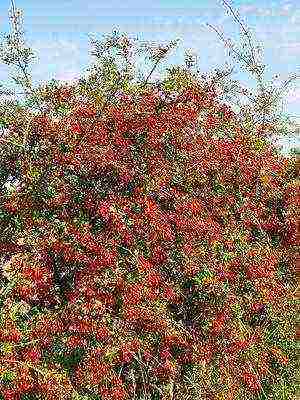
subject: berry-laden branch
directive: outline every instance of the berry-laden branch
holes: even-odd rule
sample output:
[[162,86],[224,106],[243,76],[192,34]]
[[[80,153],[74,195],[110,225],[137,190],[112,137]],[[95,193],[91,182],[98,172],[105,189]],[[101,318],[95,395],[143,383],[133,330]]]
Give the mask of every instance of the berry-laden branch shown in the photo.
[[[297,363],[294,357],[297,335],[295,296],[297,285],[297,253],[299,238],[297,203],[299,159],[295,156],[286,157],[278,152],[268,136],[257,130],[255,115],[262,108],[260,86],[255,96],[247,92],[250,105],[244,113],[226,102],[226,91],[238,104],[240,85],[232,79],[234,68],[217,69],[201,77],[192,68],[194,61],[187,58],[184,66],[168,68],[166,76],[151,84],[151,75],[174,44],[164,45],[139,44],[115,32],[102,41],[93,41],[96,63],[85,78],[68,86],[55,81],[39,88],[40,99],[44,104],[42,115],[34,113],[33,104],[9,105],[1,113],[2,138],[0,142],[0,301],[0,400],[51,399],[78,400],[179,400],[187,398],[209,400],[244,398],[275,398],[281,392],[287,399],[295,395]],[[251,67],[256,56],[247,29],[229,3],[223,2],[239,25],[250,49],[246,54],[234,45],[235,56]],[[141,80],[132,59],[139,54],[146,55],[151,62],[148,75]],[[265,100],[272,104],[271,89]],[[272,119],[276,129],[279,120]]]

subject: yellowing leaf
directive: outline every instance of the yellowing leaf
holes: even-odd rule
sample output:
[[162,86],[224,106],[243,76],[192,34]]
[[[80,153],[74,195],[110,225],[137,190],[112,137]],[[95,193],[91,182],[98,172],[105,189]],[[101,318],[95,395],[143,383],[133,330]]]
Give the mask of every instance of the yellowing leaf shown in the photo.
[[5,342],[1,344],[1,352],[5,354],[11,354],[13,351],[14,346],[10,343],[9,342]]
[[266,185],[270,182],[270,177],[266,174],[265,174],[261,176],[260,179],[263,184]]

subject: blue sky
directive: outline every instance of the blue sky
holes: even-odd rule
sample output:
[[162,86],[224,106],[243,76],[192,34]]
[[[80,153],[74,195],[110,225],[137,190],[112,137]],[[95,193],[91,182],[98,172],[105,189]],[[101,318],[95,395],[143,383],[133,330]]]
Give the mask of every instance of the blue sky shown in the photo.
[[[223,29],[227,37],[238,38],[238,26],[226,13],[219,0],[111,0],[107,1],[91,0],[15,0],[16,6],[24,11],[25,30],[28,44],[37,51],[39,61],[33,68],[33,77],[36,82],[53,78],[68,80],[78,76],[85,71],[90,62],[88,33],[95,33],[100,39],[102,34],[111,32],[115,28],[144,40],[166,41],[178,38],[181,40],[179,47],[169,58],[169,62],[174,64],[183,62],[183,50],[190,47],[199,53],[199,66],[204,72],[224,64],[228,59],[223,45],[212,31],[205,25],[207,22]],[[230,3],[239,11],[242,18],[255,33],[256,39],[263,44],[265,53],[264,59],[267,66],[267,77],[270,78],[277,73],[283,81],[292,72],[300,73],[300,0],[235,0]],[[300,118],[300,86],[298,81],[286,96],[284,111],[298,119]],[[8,19],[7,12],[10,5],[10,0],[0,0],[0,32],[8,31]],[[8,78],[8,67],[0,65],[0,78],[2,82]],[[237,72],[237,78],[241,78],[252,84],[243,74]]]

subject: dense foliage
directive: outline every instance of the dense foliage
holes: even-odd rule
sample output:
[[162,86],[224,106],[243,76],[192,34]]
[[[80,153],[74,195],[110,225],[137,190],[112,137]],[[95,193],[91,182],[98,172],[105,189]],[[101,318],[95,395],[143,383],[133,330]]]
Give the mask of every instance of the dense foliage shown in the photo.
[[[189,70],[170,68],[166,77],[157,84],[140,83],[131,79],[126,67],[125,78],[112,87],[108,84],[98,85],[99,71],[72,85],[46,84],[31,103],[14,105],[14,113],[3,112],[0,153],[1,195],[0,205],[1,307],[0,339],[1,343],[0,390],[3,399],[143,400],[150,399],[291,399],[295,391],[295,376],[298,367],[295,352],[297,338],[295,316],[296,269],[299,245],[298,226],[299,163],[297,157],[283,157],[262,132],[244,130],[232,108],[219,99],[215,84],[199,81]],[[32,104],[43,99],[44,109],[37,111]],[[110,74],[118,76],[116,64],[111,61]],[[107,64],[102,64],[101,70],[107,78]]]

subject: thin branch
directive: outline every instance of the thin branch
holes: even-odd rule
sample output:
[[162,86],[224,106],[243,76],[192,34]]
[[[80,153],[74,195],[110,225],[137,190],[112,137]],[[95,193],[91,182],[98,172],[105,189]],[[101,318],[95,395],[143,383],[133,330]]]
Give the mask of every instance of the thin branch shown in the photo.
[[[12,26],[12,31],[14,36],[17,37],[19,33],[17,25],[17,15],[16,8],[14,0],[11,0],[11,8],[12,16],[11,14]],[[24,76],[27,83],[28,89],[29,87],[30,92],[32,92],[32,87],[30,79],[26,70],[26,66],[21,64],[20,59],[21,58],[17,59],[18,65],[22,72]],[[17,40],[16,43],[16,49],[18,53],[19,57],[20,57],[19,40]]]
[[162,57],[158,59],[152,68],[145,81],[141,87],[144,88],[148,83],[148,81],[152,75],[158,65],[162,58]]
[[208,23],[206,25],[210,28],[215,31],[221,40],[225,45],[227,47],[238,57],[242,60],[243,60],[246,65],[249,65],[249,63],[246,58],[245,58],[236,50],[235,50],[233,46],[228,44],[228,40],[225,39],[223,34],[215,27],[212,25]]
[[120,75],[114,85],[115,86],[114,90],[108,95],[100,112],[102,115],[106,107],[110,101],[114,96],[118,90],[118,86],[121,81],[122,77]]
[[231,5],[225,0],[222,0],[223,4],[224,5],[228,8],[233,17],[236,22],[240,25],[241,29],[246,37],[248,41],[251,52],[251,55],[253,60],[253,64],[255,64],[255,55],[253,45],[251,41],[251,36],[250,38],[249,32],[245,27],[241,21],[238,15],[233,9]]
[[[26,86],[27,90],[25,88],[25,94],[30,94],[34,97],[34,91],[32,87],[32,84],[30,76],[28,73],[27,69],[27,65],[21,63],[21,54],[19,46],[19,38],[18,36],[20,33],[18,29],[17,22],[18,17],[17,15],[17,11],[14,0],[11,0],[11,17],[12,33],[15,38],[17,38],[15,45],[15,49],[16,49],[18,55],[17,64],[21,71],[24,77],[26,82]],[[35,99],[35,103],[36,103],[40,111],[43,113],[43,111],[37,100],[38,99]]]
[[234,67],[231,68],[231,69],[220,74],[216,74],[216,76],[212,81],[213,85],[214,84],[218,82],[224,78],[228,77],[230,75],[234,72]]
[[284,91],[292,81],[296,80],[300,78],[300,75],[295,75],[293,76],[292,76],[283,82],[282,87],[281,85],[281,90]]

